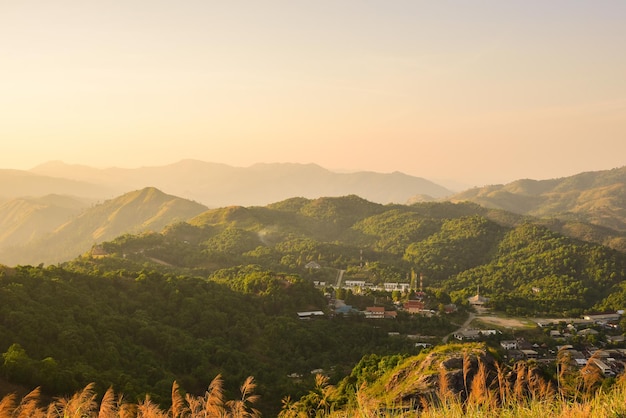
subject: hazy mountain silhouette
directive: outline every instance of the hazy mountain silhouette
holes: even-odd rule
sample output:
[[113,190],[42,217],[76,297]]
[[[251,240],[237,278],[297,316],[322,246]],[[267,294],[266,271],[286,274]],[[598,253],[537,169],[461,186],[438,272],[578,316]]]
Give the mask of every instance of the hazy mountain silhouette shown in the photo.
[[0,204],[0,248],[8,245],[15,246],[25,245],[40,238],[53,231],[76,215],[83,209],[89,206],[90,201],[61,195],[48,195],[43,197],[25,198],[15,198]]
[[184,160],[170,165],[129,169],[115,168],[99,169],[78,165],[69,165],[58,161],[43,164],[32,169],[32,173],[96,184],[123,193],[131,189],[153,186],[167,193],[201,202],[211,207],[234,205],[252,206],[268,204],[296,196],[311,198],[355,194],[373,202],[384,203],[403,203],[413,196],[418,195],[440,198],[451,195],[451,191],[428,180],[396,172],[388,174],[370,172],[340,173],[333,172],[314,164],[292,164],[288,163],[258,164],[244,168],[192,160]]
[[[205,206],[198,203],[166,194],[154,188],[146,188],[125,194],[119,197],[89,208],[74,217],[39,239],[29,239],[24,245],[5,247],[0,251],[0,263],[8,265],[23,264],[55,263],[73,258],[88,250],[95,243],[109,240],[126,233],[139,233],[149,231],[159,231],[165,226],[175,222],[189,219],[207,210]],[[29,230],[25,225],[18,229]]]
[[115,195],[113,191],[102,184],[97,185],[75,179],[61,178],[27,171],[17,170],[0,169],[0,200],[6,200],[17,197],[38,197],[53,194],[78,196],[90,198],[100,198]]
[[494,185],[478,188],[474,188],[452,196],[448,200],[453,202],[470,201],[486,207],[502,209],[516,213],[544,218],[556,217],[562,220],[582,221],[620,231],[626,231],[626,167],[609,170],[586,172],[563,178],[537,181],[528,179],[518,180],[505,185]]

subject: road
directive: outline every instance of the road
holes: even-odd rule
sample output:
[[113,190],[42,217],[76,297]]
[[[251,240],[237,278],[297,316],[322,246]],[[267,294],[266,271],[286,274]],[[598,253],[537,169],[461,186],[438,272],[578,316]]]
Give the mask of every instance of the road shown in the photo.
[[471,312],[470,312],[468,317],[466,320],[458,329],[447,335],[442,339],[443,343],[447,343],[450,336],[451,336],[455,333],[459,332],[467,328],[471,322],[475,319],[476,315],[475,313]]

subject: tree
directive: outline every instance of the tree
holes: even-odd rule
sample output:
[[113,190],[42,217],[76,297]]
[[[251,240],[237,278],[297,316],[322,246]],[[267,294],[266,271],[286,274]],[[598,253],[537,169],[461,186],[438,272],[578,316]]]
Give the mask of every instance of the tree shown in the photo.
[[29,357],[24,349],[19,344],[15,343],[8,348],[6,352],[2,354],[3,360],[3,368],[6,377],[20,383],[30,383],[30,380],[35,373],[35,365],[33,360]]

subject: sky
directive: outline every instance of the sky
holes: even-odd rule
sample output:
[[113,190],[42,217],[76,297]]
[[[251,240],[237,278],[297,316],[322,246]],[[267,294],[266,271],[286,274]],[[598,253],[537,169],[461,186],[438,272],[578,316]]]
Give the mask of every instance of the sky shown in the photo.
[[626,166],[626,3],[622,0],[595,2],[576,0],[377,1],[367,0],[288,1],[124,0],[95,1],[73,0],[0,0],[0,168],[29,169],[51,159],[103,168],[165,165],[189,158],[244,167],[257,163],[315,163],[332,170],[352,171],[401,172],[443,182],[456,182],[469,186],[504,183],[523,178],[543,179]]

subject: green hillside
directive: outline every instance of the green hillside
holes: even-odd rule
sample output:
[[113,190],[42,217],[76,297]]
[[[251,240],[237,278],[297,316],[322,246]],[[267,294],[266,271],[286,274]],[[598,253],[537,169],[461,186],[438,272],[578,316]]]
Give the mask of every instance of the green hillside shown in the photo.
[[[125,219],[155,227],[155,231],[121,235],[64,264],[50,266],[5,268],[0,272],[0,352],[4,353],[0,375],[10,383],[33,387],[40,384],[47,395],[71,393],[94,381],[100,393],[111,385],[136,401],[148,393],[156,403],[167,404],[174,380],[191,393],[201,395],[214,377],[222,374],[228,397],[237,396],[237,386],[252,374],[263,397],[258,407],[270,416],[277,413],[285,395],[298,402],[321,384],[339,385],[346,377],[352,388],[344,387],[339,405],[349,405],[360,381],[372,386],[361,395],[378,400],[385,391],[396,403],[410,383],[400,384],[406,373],[396,370],[395,378],[384,383],[375,382],[422,350],[407,335],[425,336],[435,343],[456,329],[466,318],[467,299],[479,288],[494,309],[520,315],[574,316],[589,311],[623,309],[626,304],[626,254],[602,246],[561,235],[541,224],[501,210],[487,209],[472,203],[420,203],[412,205],[379,205],[354,196],[313,199],[295,198],[262,207],[228,207],[203,211],[158,230],[158,219],[179,203],[154,189],[141,190],[94,209],[93,224],[85,222],[80,230],[94,240],[94,232],[111,233]],[[461,310],[456,314],[427,317],[398,312],[395,320],[371,321],[351,311],[334,315],[329,303],[337,278],[362,280],[374,284],[410,281],[422,273],[426,308],[443,312],[443,305],[453,301]],[[343,289],[334,294],[358,311],[374,305],[394,310],[394,298],[406,301],[411,295],[372,290]],[[304,321],[297,317],[300,311],[325,311],[324,319]],[[314,370],[324,370],[329,376],[327,383],[315,381]],[[412,390],[429,383],[420,379]],[[413,369],[428,369],[415,363]],[[365,366],[372,372],[357,371]]]
[[[68,219],[44,236],[39,236],[20,245],[16,242],[0,251],[0,262],[7,265],[23,264],[56,263],[69,260],[88,250],[95,243],[110,240],[124,233],[137,233],[147,231],[158,231],[173,222],[186,220],[206,210],[206,207],[197,203],[166,194],[154,188],[144,188],[88,208]],[[21,228],[26,229],[34,226],[32,217],[28,217]],[[45,213],[53,211],[49,209]]]
[[474,188],[452,196],[449,200],[453,202],[471,201],[486,207],[503,209],[511,212],[543,218],[556,217],[563,220],[580,221],[610,228],[617,231],[626,232],[626,167],[611,170],[581,173],[573,176],[558,179],[542,180],[520,180],[504,185],[494,185],[478,188]]
[[[174,379],[189,391],[200,395],[218,373],[224,376],[226,393],[235,394],[239,383],[249,375],[254,375],[264,396],[259,406],[266,411],[278,410],[282,395],[301,396],[312,384],[311,370],[322,368],[344,376],[365,354],[389,355],[396,352],[417,353],[413,343],[405,339],[390,339],[387,333],[391,331],[415,332],[424,331],[441,336],[454,328],[441,318],[405,318],[395,321],[374,324],[359,317],[305,321],[299,320],[296,311],[326,309],[327,301],[312,284],[296,276],[280,275],[252,266],[219,270],[206,278],[160,273],[155,270],[130,271],[123,269],[106,269],[106,264],[81,262],[65,267],[33,267],[3,268],[0,274],[0,346],[4,361],[0,366],[0,375],[11,382],[29,387],[41,386],[44,393],[52,395],[70,393],[94,381],[101,393],[111,385],[133,400],[150,393],[154,402],[167,402]],[[294,379],[287,376],[294,374],[301,377]]]
[[[277,271],[300,275],[304,278],[334,283],[338,270],[347,270],[346,278],[363,278],[375,284],[387,281],[409,281],[410,274],[423,273],[426,287],[445,290],[460,304],[480,288],[499,309],[522,314],[573,315],[592,309],[621,309],[626,303],[611,295],[621,292],[626,270],[626,255],[603,246],[566,237],[552,231],[544,225],[472,204],[424,203],[408,206],[375,204],[353,196],[340,198],[292,199],[265,207],[232,207],[210,210],[184,223],[172,225],[159,234],[146,236],[125,235],[103,245],[113,258],[123,258],[127,264],[161,263],[173,271],[208,272],[237,265],[255,264]],[[304,265],[313,261],[320,265],[321,269],[306,269]]]

